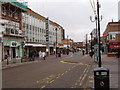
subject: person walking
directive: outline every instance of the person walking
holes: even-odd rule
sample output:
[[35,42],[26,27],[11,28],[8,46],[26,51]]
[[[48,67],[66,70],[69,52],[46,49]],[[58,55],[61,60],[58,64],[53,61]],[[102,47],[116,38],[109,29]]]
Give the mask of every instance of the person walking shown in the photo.
[[33,51],[32,56],[32,61],[36,60],[35,59],[35,53]]
[[43,52],[39,51],[39,59],[41,59],[42,55],[42,53]]
[[46,56],[45,52],[42,52],[42,56],[45,61]]
[[85,51],[83,50],[82,50],[82,51],[83,56]]

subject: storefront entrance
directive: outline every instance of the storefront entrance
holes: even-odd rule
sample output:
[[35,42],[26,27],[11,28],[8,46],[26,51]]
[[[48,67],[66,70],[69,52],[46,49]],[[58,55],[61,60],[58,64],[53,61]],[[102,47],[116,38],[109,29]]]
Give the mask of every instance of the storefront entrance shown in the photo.
[[16,58],[16,50],[14,46],[12,49],[12,58]]

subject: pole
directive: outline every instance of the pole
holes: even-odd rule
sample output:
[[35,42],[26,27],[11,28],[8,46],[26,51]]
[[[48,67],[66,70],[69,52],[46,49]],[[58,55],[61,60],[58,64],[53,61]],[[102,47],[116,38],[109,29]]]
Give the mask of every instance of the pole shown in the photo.
[[86,35],[86,54],[88,54],[88,50],[87,39],[87,33]]
[[67,50],[68,48],[68,34],[67,36]]
[[46,18],[46,50],[48,57],[50,55],[49,42],[49,18]]
[[98,66],[101,67],[101,58],[100,47],[101,49],[100,42],[100,25],[99,12],[99,1],[97,0],[97,11],[98,23],[98,43],[99,47],[98,48],[98,52],[99,64]]
[[97,27],[97,15],[95,16],[96,26],[96,45],[98,42],[98,37],[97,39],[98,34]]
[[56,58],[57,56],[57,27],[56,29]]
[[92,51],[92,33],[90,33],[91,37],[91,53]]
[[69,55],[69,50],[68,47],[69,49],[68,42],[68,34],[67,36],[67,55]]

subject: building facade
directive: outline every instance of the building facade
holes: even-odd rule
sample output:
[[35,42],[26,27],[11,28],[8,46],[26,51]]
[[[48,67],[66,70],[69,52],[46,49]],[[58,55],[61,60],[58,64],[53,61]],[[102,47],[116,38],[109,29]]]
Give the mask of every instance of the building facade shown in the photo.
[[23,27],[22,24],[22,12],[25,12],[26,10],[26,6],[25,6],[21,3],[20,3],[15,0],[14,1],[16,2],[13,2],[9,0],[4,2],[4,1],[5,0],[1,1],[1,5],[0,9],[1,8],[0,12],[1,10],[0,26],[0,36],[2,43],[1,42],[2,46],[2,58],[1,58],[2,60],[6,59],[6,56],[9,57],[9,60],[20,58],[23,56],[22,49],[23,51],[22,43],[24,40],[24,28],[21,27]]
[[2,51],[0,54],[0,60],[2,60],[6,59],[6,54],[9,58],[9,60],[16,59],[20,59],[23,57],[30,57],[31,54],[34,53],[38,56],[39,51],[46,52],[48,47],[49,47],[49,50],[50,54],[55,53],[54,50],[56,47],[59,48],[59,44],[60,46],[62,40],[64,39],[65,35],[63,27],[55,22],[52,21],[46,18],[35,12],[29,8],[24,4],[16,1],[17,0],[2,0],[2,2],[0,2],[0,47],[1,45],[0,50]]
[[[24,15],[26,16],[26,20],[25,25],[26,26],[25,35],[26,35],[25,40],[26,44],[25,42],[25,53],[24,55],[28,57],[30,57],[31,53],[36,53],[37,56],[39,52],[39,51],[46,52],[47,46],[48,48],[47,39],[49,39],[49,50],[50,54],[54,52],[54,49],[56,45],[55,46],[56,40],[56,35],[57,37],[57,43],[61,43],[61,41],[64,37],[64,33],[63,35],[64,32],[63,27],[56,23],[50,20],[46,20],[48,19],[35,12],[29,8],[27,8],[27,13],[23,13],[23,17]],[[48,28],[48,32],[46,28],[46,26]]]
[[104,33],[103,32],[103,36],[104,42],[103,43],[105,50],[104,50],[106,53],[111,52],[118,52],[116,51],[120,50],[120,22],[109,22]]

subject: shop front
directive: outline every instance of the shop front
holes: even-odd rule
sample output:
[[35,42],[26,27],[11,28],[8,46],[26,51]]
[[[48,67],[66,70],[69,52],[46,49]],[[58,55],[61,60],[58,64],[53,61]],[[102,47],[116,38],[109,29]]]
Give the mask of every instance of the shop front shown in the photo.
[[110,42],[109,45],[109,51],[108,56],[116,56],[116,55],[120,50],[120,42]]
[[21,58],[22,56],[22,47],[21,42],[23,41],[11,40],[4,40],[4,59],[6,59],[6,55],[9,59],[9,60]]

